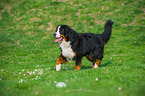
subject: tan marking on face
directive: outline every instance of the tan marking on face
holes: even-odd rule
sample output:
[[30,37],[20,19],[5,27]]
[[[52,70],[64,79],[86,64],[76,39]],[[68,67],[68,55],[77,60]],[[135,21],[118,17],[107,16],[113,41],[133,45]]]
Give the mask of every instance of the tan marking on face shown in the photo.
[[64,35],[60,35],[60,37],[63,37],[65,41],[67,40],[65,36]]

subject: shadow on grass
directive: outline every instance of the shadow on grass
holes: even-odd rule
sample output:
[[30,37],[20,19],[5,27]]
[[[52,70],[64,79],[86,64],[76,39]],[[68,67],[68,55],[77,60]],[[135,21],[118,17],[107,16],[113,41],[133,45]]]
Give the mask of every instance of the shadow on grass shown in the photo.
[[[100,64],[99,68],[100,67],[105,67],[112,64],[113,63],[109,61],[103,64]],[[82,69],[89,69],[93,67],[91,66],[82,66],[81,70]]]
[[100,64],[100,67],[105,67],[112,64],[113,63],[109,61],[103,64]]
[[93,67],[91,66],[82,66],[81,70],[82,69],[91,69]]
[[[99,68],[100,67],[105,67],[112,64],[113,63],[109,61],[103,64],[100,64]],[[81,70],[91,69],[93,67],[91,66],[86,66],[84,65],[83,67],[83,64]],[[74,68],[64,68],[66,69],[61,69],[61,71],[74,70]],[[55,67],[54,69],[50,69],[53,71],[56,71]]]

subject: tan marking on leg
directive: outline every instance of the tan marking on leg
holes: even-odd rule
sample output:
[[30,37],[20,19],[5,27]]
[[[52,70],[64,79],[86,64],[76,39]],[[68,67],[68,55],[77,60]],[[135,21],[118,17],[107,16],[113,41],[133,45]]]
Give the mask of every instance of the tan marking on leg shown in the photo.
[[87,59],[94,64],[96,60],[90,57],[86,56]]
[[82,65],[82,61],[83,57],[82,57],[77,65],[76,63],[75,66],[75,70],[79,71],[81,69]]
[[76,67],[75,65],[75,70],[79,71],[80,70],[82,66],[81,65],[77,65]]
[[65,64],[67,61],[62,58],[64,57],[59,57],[56,62],[56,65],[63,64]]
[[63,64],[67,62],[63,57],[59,57],[56,62],[56,71],[60,71],[61,67],[61,64]]
[[101,59],[98,59],[92,67],[92,68],[96,68],[100,65]]
[[98,59],[96,62],[96,66],[97,64],[99,67],[101,60],[102,59]]

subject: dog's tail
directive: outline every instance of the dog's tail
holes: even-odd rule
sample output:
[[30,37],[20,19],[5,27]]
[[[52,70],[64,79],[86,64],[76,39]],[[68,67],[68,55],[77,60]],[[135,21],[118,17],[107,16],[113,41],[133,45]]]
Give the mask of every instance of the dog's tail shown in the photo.
[[108,42],[112,32],[112,26],[114,22],[113,20],[108,20],[105,24],[104,29],[104,33],[103,31],[102,37],[105,43],[107,43]]

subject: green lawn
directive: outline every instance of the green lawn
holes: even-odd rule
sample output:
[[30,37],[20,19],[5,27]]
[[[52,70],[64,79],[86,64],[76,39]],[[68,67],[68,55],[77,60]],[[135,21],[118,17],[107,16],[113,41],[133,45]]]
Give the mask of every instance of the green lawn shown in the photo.
[[[145,27],[145,0],[1,0],[0,3],[0,96],[32,96],[36,95],[43,96],[109,96],[145,96]],[[99,68],[95,69],[91,69],[92,63],[85,58],[83,60],[83,68],[79,71],[74,71],[75,62],[68,63],[62,66],[61,71],[57,72],[55,70],[55,66],[56,60],[60,54],[60,50],[58,45],[55,41],[53,34],[57,25],[62,24],[68,25],[70,26],[79,33],[102,33],[104,29],[104,23],[109,19],[115,20],[112,31],[112,35],[109,42],[105,46],[104,57]],[[67,86],[63,88],[56,87],[57,82],[64,82]],[[98,80],[94,79],[98,78]]]

